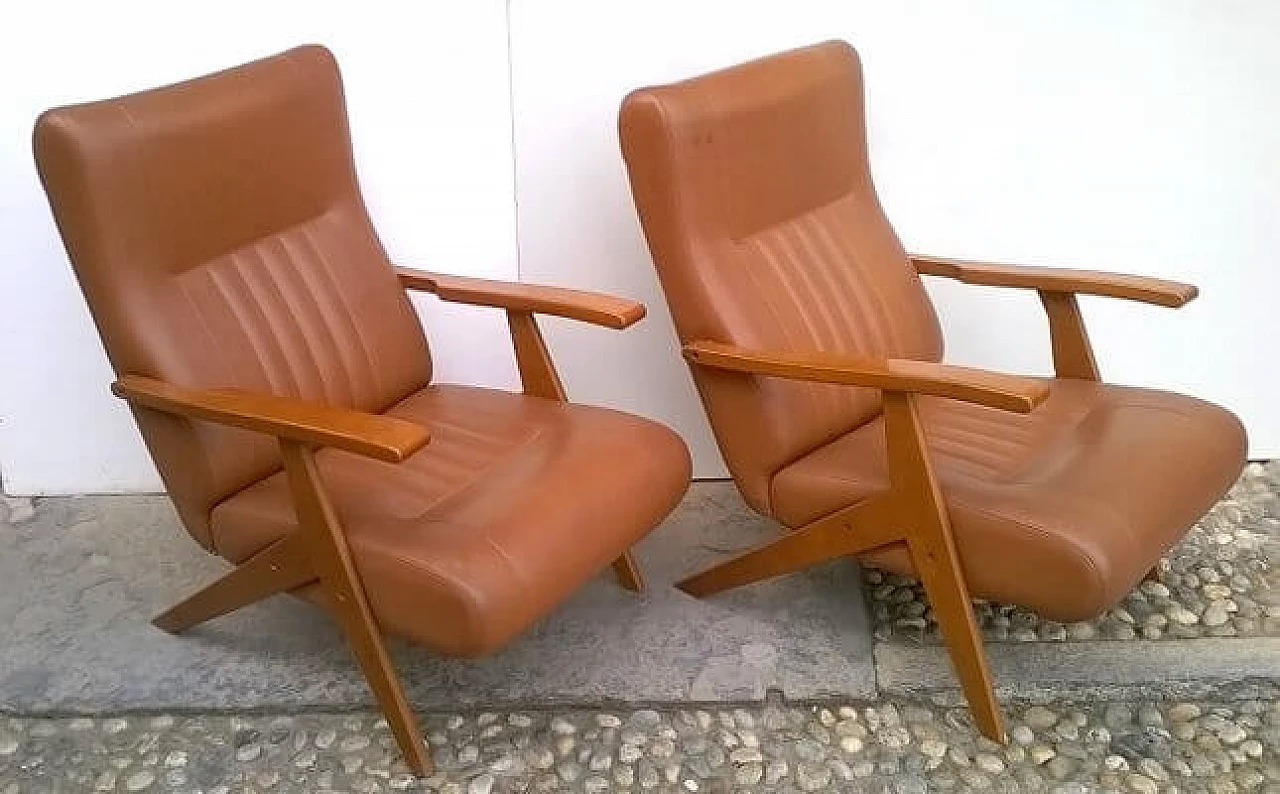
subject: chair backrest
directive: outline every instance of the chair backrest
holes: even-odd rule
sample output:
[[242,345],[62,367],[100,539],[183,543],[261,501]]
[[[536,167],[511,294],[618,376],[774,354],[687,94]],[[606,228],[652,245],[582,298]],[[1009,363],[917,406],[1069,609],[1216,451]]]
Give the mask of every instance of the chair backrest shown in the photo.
[[[758,60],[675,84],[638,90],[623,101],[619,133],[635,202],[681,342],[707,340],[765,349],[832,352],[938,360],[943,349],[937,318],[918,277],[883,212],[872,183],[867,154],[861,67],[855,50],[843,42],[830,42]],[[828,441],[875,418],[881,407],[876,391],[720,373],[695,367],[694,377],[720,447],[741,490],[757,509],[768,510],[770,478],[778,469]]]
[[[312,45],[187,82],[111,100],[49,110],[38,119],[33,137],[37,166],[70,259],[115,372],[153,377],[186,387],[238,387],[374,411],[383,410],[430,381],[431,363],[421,326],[371,226],[356,182],[340,76],[331,53]],[[209,512],[219,501],[281,466],[272,438],[188,421],[143,409],[134,412],[146,442],[187,529],[207,547]]]

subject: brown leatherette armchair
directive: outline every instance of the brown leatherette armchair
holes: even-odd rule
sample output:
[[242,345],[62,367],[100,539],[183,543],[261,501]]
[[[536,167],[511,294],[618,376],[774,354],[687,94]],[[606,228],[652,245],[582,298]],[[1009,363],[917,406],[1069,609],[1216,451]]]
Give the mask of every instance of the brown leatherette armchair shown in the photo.
[[[1058,621],[1093,618],[1121,598],[1225,491],[1243,469],[1245,432],[1231,412],[1186,396],[1101,383],[1076,302],[1077,292],[1178,307],[1197,295],[1193,286],[1134,276],[965,262],[906,254],[880,207],[868,166],[860,63],[852,47],[836,41],[777,55],[672,85],[637,90],[623,102],[619,129],[636,205],[681,342],[721,451],[747,503],[795,531],[680,583],[690,594],[705,595],[845,555],[923,580],[978,725],[993,740],[1005,736],[970,605],[971,596],[1020,604]],[[919,274],[1038,291],[1048,315],[1057,378],[1042,381],[941,364],[943,338]]]
[[[358,190],[338,69],[329,51],[314,45],[188,82],[113,100],[51,110],[40,117],[33,136],[38,167],[70,258],[118,378],[112,390],[128,401],[183,523],[199,544],[238,565],[233,572],[155,620],[174,633],[281,591],[300,592],[327,607],[345,631],[411,768],[423,774],[430,758],[384,647],[383,632],[418,641],[446,655],[478,656],[499,649],[612,561],[625,586],[640,589],[640,577],[626,550],[667,515],[687,488],[690,466],[684,443],[664,426],[622,413],[568,404],[533,317],[540,312],[620,329],[644,317],[640,303],[568,290],[399,270],[388,262]],[[525,394],[432,382],[432,357],[405,289],[430,292],[443,300],[505,309]]]

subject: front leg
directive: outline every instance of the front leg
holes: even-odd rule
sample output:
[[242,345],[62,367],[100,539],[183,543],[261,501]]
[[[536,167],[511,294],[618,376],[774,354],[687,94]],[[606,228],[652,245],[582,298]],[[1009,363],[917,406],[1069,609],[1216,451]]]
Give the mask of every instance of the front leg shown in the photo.
[[930,459],[914,395],[886,391],[884,399],[889,469],[897,517],[907,528],[907,541],[912,561],[929,597],[960,683],[978,727],[985,737],[1004,744],[1006,737],[1002,714],[996,698],[982,640],[972,608],[972,603],[947,512]]

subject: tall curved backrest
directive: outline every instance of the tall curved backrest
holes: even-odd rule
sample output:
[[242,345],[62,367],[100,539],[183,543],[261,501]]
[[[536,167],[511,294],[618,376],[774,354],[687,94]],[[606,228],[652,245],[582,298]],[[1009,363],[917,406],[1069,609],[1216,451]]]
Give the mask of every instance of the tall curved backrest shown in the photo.
[[[751,348],[940,360],[942,344],[938,321],[921,283],[879,204],[868,165],[861,68],[856,52],[844,42],[831,42],[774,56],[673,85],[636,91],[626,98],[620,115],[620,136],[639,216],[681,341],[710,340]],[[694,377],[720,447],[743,494],[755,508],[768,512],[770,479],[780,467],[874,418],[881,408],[878,391],[757,377],[694,367]]]
[[[72,262],[115,371],[192,387],[240,387],[379,412],[430,381],[431,361],[421,326],[372,228],[356,182],[340,77],[331,53],[313,45],[199,79],[114,100],[47,111],[37,122],[34,141],[38,169]],[[272,438],[135,408],[140,429],[188,531],[209,547],[208,516],[213,505],[282,465]]]

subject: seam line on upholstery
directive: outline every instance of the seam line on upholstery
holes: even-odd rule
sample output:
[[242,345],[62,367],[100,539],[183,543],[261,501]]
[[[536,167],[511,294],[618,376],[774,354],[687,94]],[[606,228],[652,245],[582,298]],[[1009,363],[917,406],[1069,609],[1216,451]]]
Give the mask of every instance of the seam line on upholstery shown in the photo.
[[205,271],[222,300],[237,322],[237,327],[242,330],[243,337],[251,352],[263,379],[274,394],[286,393],[273,375],[274,369],[266,365],[266,355],[258,343],[257,336],[253,331],[253,327],[232,296],[231,290],[223,284],[219,275],[220,271],[214,265],[206,265]]
[[[819,225],[818,231],[834,249],[844,252],[853,267],[840,269],[842,273],[851,279],[854,287],[849,294],[854,295],[866,295],[872,305],[867,307],[861,299],[857,301],[858,307],[863,309],[878,348],[888,354],[896,353],[899,348],[892,324],[883,325],[888,316],[878,291],[874,288],[873,279],[868,279],[863,263],[857,252],[857,246],[850,243],[843,233],[838,240],[836,234],[823,225]],[[841,199],[849,197],[847,192]]]
[[[302,259],[289,238],[289,233],[283,233],[277,236],[277,241],[286,257],[296,264],[291,269],[299,285],[307,303],[312,307],[320,329],[323,333],[328,349],[335,353],[339,364],[338,368],[342,374],[345,384],[347,404],[358,404],[358,394],[353,378],[352,369],[347,360],[346,346],[339,342],[338,335],[311,280],[309,269],[301,264]],[[327,385],[325,391],[328,396]]]
[[[277,322],[276,312],[265,309],[257,272],[252,268],[246,267],[240,255],[245,251],[254,251],[253,246],[232,253],[230,257],[232,272],[236,275],[243,287],[242,293],[245,297],[246,307],[260,320],[259,327],[265,327],[264,341],[270,349],[274,350],[283,366],[283,370],[293,387],[291,394],[299,397],[305,394],[302,381],[293,358],[285,351],[283,326]],[[265,266],[259,269],[265,270]]]
[[[248,250],[261,262],[262,277],[267,289],[271,290],[287,310],[293,323],[281,323],[278,328],[276,322],[269,319],[272,331],[283,347],[286,331],[292,330],[294,335],[302,338],[305,355],[300,356],[312,371],[325,401],[330,401],[329,389],[317,356],[308,333],[302,329],[298,321],[301,315],[294,303],[280,286],[274,274],[272,264],[259,243]],[[311,389],[305,388],[300,374],[296,376],[300,395],[307,395]],[[293,270],[292,263],[286,261],[286,267]],[[279,313],[272,311],[270,315],[276,317]],[[293,357],[287,357],[290,362],[292,368]],[[273,257],[274,261],[281,261]],[[303,366],[300,362],[299,369]]]
[[[202,305],[191,297],[189,286],[185,283],[185,273],[173,279],[187,302],[191,315],[195,317],[209,339],[215,351],[224,370],[230,370],[231,381],[241,382],[241,375],[236,370],[234,360],[227,355],[222,345],[222,341],[213,331]],[[202,267],[199,272],[207,279],[211,279],[211,275]]]
[[347,300],[346,293],[334,274],[331,263],[325,254],[321,245],[316,241],[313,230],[308,226],[303,226],[298,228],[302,238],[312,250],[319,265],[317,271],[323,275],[335,297],[335,303],[342,311],[364,356],[365,368],[370,374],[370,381],[375,384],[378,396],[386,392],[382,373],[376,361],[355,314]]

